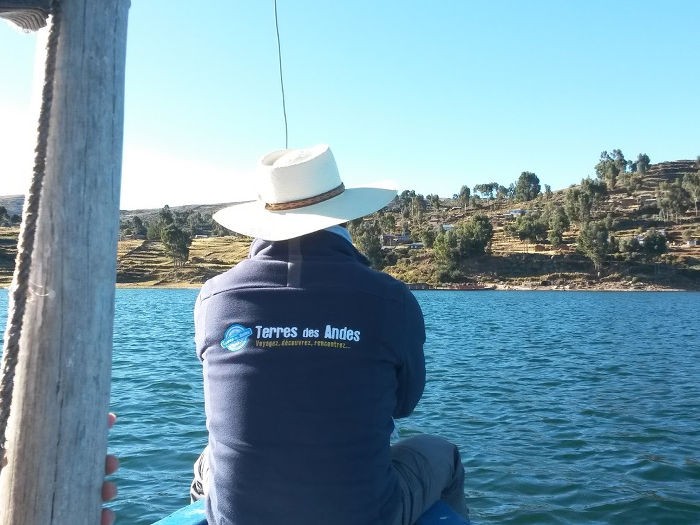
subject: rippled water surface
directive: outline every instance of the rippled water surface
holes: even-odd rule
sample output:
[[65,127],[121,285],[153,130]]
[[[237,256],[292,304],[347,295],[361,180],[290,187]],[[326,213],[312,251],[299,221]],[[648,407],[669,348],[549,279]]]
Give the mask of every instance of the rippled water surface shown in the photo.
[[[429,381],[423,398],[413,416],[398,423],[402,436],[424,431],[442,435],[459,444],[468,473],[465,487],[474,523],[525,524],[700,524],[700,293],[520,292],[415,292],[425,313],[428,336],[426,355]],[[117,290],[112,408],[120,417],[111,435],[111,449],[121,457],[122,465],[117,477],[121,495],[115,506],[120,524],[146,525],[187,503],[191,465],[206,441],[200,367],[193,350],[192,307],[196,290],[132,290]],[[6,314],[7,293],[0,290],[0,313]]]

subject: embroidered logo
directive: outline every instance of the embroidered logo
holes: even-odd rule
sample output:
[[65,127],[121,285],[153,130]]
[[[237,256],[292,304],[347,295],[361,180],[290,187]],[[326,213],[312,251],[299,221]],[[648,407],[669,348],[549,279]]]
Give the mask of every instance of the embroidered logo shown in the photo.
[[226,349],[233,352],[239,350],[244,347],[249,338],[253,334],[252,329],[246,327],[238,324],[233,324],[227,329],[221,342],[221,346]]

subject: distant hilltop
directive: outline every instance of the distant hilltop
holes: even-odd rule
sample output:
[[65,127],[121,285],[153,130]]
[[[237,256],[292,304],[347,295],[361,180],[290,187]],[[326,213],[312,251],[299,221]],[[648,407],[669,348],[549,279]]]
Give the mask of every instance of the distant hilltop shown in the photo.
[[[620,171],[611,177],[608,163],[615,162],[605,151],[595,171],[605,179],[586,179],[563,190],[539,189],[532,195],[518,194],[516,185],[498,187],[499,193],[494,197],[493,184],[476,184],[471,197],[468,190],[452,197],[424,196],[404,190],[381,212],[349,225],[355,244],[376,267],[418,289],[442,289],[475,290],[498,289],[700,290],[700,197],[697,179],[699,161],[683,160],[647,165],[643,171]],[[250,239],[225,230],[213,221],[210,215],[225,204],[183,206],[121,211],[120,238],[117,249],[117,284],[128,286],[200,286],[203,282],[233,266],[248,256]],[[0,221],[0,287],[11,283],[19,229],[17,219]],[[22,196],[0,197],[0,205],[15,213],[21,209]],[[520,178],[537,177],[534,173],[524,172]]]
[[[649,183],[653,183],[663,181],[673,181],[685,173],[696,171],[696,160],[677,160],[675,161],[666,161],[655,164],[651,164],[645,174],[645,178]],[[0,196],[0,206],[4,206],[7,210],[10,216],[16,214],[21,215],[24,200],[24,196],[20,195],[14,195],[12,196]],[[211,214],[226,205],[227,203],[207,205],[194,204],[170,207],[174,211],[196,211]],[[153,209],[121,210],[120,214],[122,219],[127,219],[135,215],[139,215],[143,219],[147,219],[152,215],[157,215],[159,208],[151,208]]]
[[[6,208],[8,216],[18,215],[21,216],[24,202],[24,195],[12,195],[10,196],[0,196],[0,205]],[[195,204],[171,207],[172,211],[180,211],[184,212],[188,211],[212,214],[228,204],[217,204],[197,205]],[[160,208],[155,208],[151,209],[121,210],[119,216],[123,219],[128,219],[133,216],[137,215],[146,220],[158,214]]]
[[21,216],[23,207],[24,199],[24,195],[15,195],[11,196],[0,196],[0,206],[5,207],[9,216],[17,215]]

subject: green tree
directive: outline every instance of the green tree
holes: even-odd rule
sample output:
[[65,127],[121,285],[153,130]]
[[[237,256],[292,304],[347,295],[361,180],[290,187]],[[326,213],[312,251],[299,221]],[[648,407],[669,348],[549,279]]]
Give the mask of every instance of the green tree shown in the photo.
[[515,186],[515,198],[519,201],[528,201],[532,200],[540,194],[540,183],[539,179],[535,173],[530,172],[522,172]]
[[680,179],[672,183],[664,182],[660,183],[656,193],[657,203],[660,211],[659,215],[662,220],[671,220],[675,214],[677,221],[680,214],[684,213],[690,207],[690,196],[683,186]]
[[164,224],[171,224],[175,222],[175,218],[173,213],[167,203],[159,212],[159,220]]
[[593,203],[589,197],[582,191],[580,187],[570,187],[565,194],[565,210],[571,222],[575,222],[579,224],[585,224],[590,220]]
[[196,212],[188,212],[185,222],[183,226],[194,236],[199,234],[203,234],[210,229],[205,218],[200,211]]
[[175,220],[175,216],[169,206],[170,205],[166,205],[160,210],[159,210],[157,218],[147,221],[146,226],[146,238],[149,240],[162,240],[163,231],[167,225],[176,224]]
[[687,173],[683,175],[682,186],[689,196],[694,205],[695,212],[695,216],[698,217],[698,202],[700,199],[700,171],[692,173]]
[[499,185],[498,189],[497,187],[496,193],[497,199],[500,199],[505,200],[511,198],[512,196],[510,189],[502,185]]
[[632,172],[626,179],[625,188],[629,196],[633,195],[635,191],[637,191],[642,188],[642,184],[643,180],[642,175],[639,173]]
[[426,211],[427,207],[426,201],[423,195],[418,194],[411,198],[411,215],[415,220],[419,222],[422,220],[424,212]]
[[493,183],[478,184],[473,187],[474,193],[480,193],[482,197],[490,200],[494,198],[495,194],[498,189],[499,185],[498,183],[492,182]]
[[580,230],[577,243],[577,249],[592,261],[597,272],[599,273],[610,249],[609,233],[604,221],[591,221],[584,225]]
[[173,223],[164,224],[161,230],[161,241],[165,247],[165,251],[172,260],[175,268],[180,267],[189,259],[189,248],[192,238],[190,234]]
[[568,189],[565,196],[565,210],[570,220],[581,225],[587,223],[591,218],[593,209],[602,201],[607,192],[606,185],[603,181],[587,178],[582,180],[578,187],[573,187]]
[[138,215],[132,216],[131,225],[132,233],[135,235],[146,235],[147,229],[142,220]]
[[614,165],[617,171],[619,177],[625,177],[627,170],[627,162],[622,151],[618,149],[614,149],[612,152],[611,157]]
[[474,186],[474,193],[480,193],[482,198],[486,198],[492,204],[494,200],[500,184],[493,182],[490,183],[480,184]]
[[627,237],[620,239],[618,245],[618,249],[620,253],[628,254],[632,254],[641,252],[642,250],[641,244],[636,236],[631,237]]
[[371,266],[376,269],[382,269],[384,266],[384,259],[382,251],[382,237],[381,228],[378,220],[372,219],[365,220],[361,218],[350,222],[349,227],[353,240],[353,243],[357,246],[358,250],[364,254],[370,262]]
[[4,206],[0,206],[0,226],[7,226],[11,224],[11,219],[7,211],[7,210]]
[[453,268],[457,266],[461,260],[458,249],[458,241],[456,233],[454,230],[439,232],[433,244],[433,254],[435,259],[439,265],[450,268]]
[[607,185],[603,182],[594,180],[590,178],[586,178],[581,180],[581,188],[583,191],[591,196],[593,202],[596,204],[600,203],[607,194]]
[[653,228],[646,232],[641,247],[642,251],[648,258],[653,259],[667,251],[667,239],[665,235]]
[[411,206],[412,199],[416,196],[416,192],[413,190],[403,190],[397,197],[399,208],[402,212],[407,212],[405,211],[410,210]]
[[158,220],[151,220],[146,222],[146,231],[147,229],[146,238],[149,240],[161,240],[161,232],[163,228],[162,222]]
[[460,204],[466,212],[467,207],[469,204],[471,192],[469,187],[463,184],[458,195],[458,200]]
[[439,210],[440,208],[440,197],[436,194],[429,194],[426,198],[428,202],[435,210]]
[[476,215],[464,223],[457,228],[457,232],[460,237],[460,250],[463,256],[483,255],[490,244],[493,236],[493,227],[489,218],[484,215]]
[[648,155],[644,153],[639,153],[635,165],[635,171],[641,174],[646,174],[650,166],[650,159]]
[[[620,172],[619,164],[607,151],[603,151],[600,156],[600,160],[595,167],[596,174],[599,180],[604,181],[610,189],[614,189],[616,185],[618,176]],[[614,150],[615,152],[620,150]]]
[[438,234],[433,245],[434,255],[438,263],[449,268],[455,268],[469,257],[484,254],[487,247],[490,243],[493,236],[493,227],[487,216],[477,215],[448,232],[442,232]]
[[232,232],[221,225],[217,222],[212,220],[211,225],[211,233],[213,236],[220,237],[231,235]]
[[421,240],[426,248],[431,248],[434,246],[434,242],[437,236],[436,230],[432,228],[426,228],[421,232],[420,236]]
[[521,240],[526,241],[529,252],[529,242],[537,243],[545,240],[547,235],[547,224],[538,213],[528,213],[518,217],[515,222],[511,223],[506,226],[506,231],[511,234],[516,236]]
[[563,236],[570,226],[569,219],[563,205],[552,203],[548,203],[543,214],[543,218],[548,227],[548,240],[554,247],[563,244]]
[[396,219],[393,213],[382,213],[379,217],[379,221],[380,227],[382,231],[390,233],[395,231],[396,225]]

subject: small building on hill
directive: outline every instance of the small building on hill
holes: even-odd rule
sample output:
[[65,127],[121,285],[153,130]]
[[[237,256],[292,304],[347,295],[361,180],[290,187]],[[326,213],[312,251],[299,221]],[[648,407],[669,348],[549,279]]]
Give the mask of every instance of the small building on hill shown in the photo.
[[407,244],[411,243],[411,238],[409,234],[402,234],[398,235],[392,234],[382,234],[382,244],[385,246],[395,246],[401,244]]

